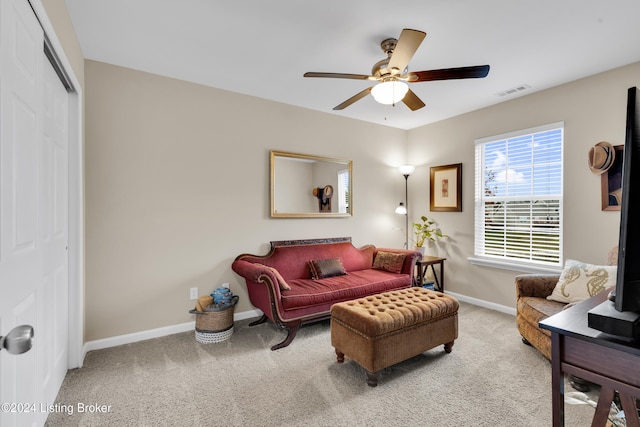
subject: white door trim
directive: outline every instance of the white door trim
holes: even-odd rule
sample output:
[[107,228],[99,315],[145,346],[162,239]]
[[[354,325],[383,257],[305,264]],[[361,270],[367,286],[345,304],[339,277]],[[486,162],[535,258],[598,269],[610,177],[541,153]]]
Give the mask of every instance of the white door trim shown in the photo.
[[70,120],[69,135],[69,160],[68,165],[69,193],[69,224],[68,228],[69,246],[69,305],[69,329],[68,368],[75,368],[82,367],[86,352],[84,348],[84,202],[84,159],[83,89],[75,73],[41,1],[42,0],[28,0],[71,82],[76,91],[69,96],[69,116]]

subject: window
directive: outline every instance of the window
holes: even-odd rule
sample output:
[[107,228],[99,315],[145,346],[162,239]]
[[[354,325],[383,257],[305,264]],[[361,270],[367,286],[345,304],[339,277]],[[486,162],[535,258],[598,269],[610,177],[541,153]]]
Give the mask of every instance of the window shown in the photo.
[[345,170],[338,172],[338,213],[349,213],[350,197],[348,190],[349,188],[349,170]]
[[507,134],[476,140],[475,164],[475,261],[493,265],[500,264],[513,267],[554,268],[562,267],[563,137],[563,122]]

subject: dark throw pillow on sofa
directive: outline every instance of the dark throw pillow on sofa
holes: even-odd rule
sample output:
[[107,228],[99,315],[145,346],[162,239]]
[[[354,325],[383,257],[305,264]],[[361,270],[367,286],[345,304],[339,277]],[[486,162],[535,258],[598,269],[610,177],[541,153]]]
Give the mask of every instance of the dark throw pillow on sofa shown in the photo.
[[343,275],[347,274],[339,258],[333,258],[329,259],[317,260],[312,260],[308,262],[309,267],[311,274],[312,279],[320,279],[328,277]]
[[378,251],[373,264],[373,268],[376,269],[385,270],[394,273],[401,273],[405,258],[405,254],[399,254],[388,252]]

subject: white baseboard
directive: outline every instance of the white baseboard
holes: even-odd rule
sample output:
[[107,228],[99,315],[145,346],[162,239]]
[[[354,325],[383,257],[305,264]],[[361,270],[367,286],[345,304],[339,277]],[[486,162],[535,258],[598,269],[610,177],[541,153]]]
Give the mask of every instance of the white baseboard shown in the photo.
[[[159,328],[122,335],[103,339],[95,340],[86,342],[83,347],[81,367],[87,352],[136,342],[189,331],[195,329],[195,321]],[[516,313],[515,308],[505,306],[479,299],[447,291],[447,294],[453,296],[459,300],[468,303],[515,316]],[[234,321],[237,321],[262,316],[262,311],[255,309],[234,314]]]
[[[81,366],[87,353],[90,351],[113,347],[145,340],[195,330],[195,321],[143,331],[102,339],[90,341],[86,342],[83,347]],[[234,313],[234,321],[263,316],[261,310],[249,310],[244,312]]]
[[502,305],[479,299],[452,292],[446,291],[447,294],[453,296],[459,300],[465,302],[482,307],[496,311],[515,316],[516,314],[516,309],[514,308]]

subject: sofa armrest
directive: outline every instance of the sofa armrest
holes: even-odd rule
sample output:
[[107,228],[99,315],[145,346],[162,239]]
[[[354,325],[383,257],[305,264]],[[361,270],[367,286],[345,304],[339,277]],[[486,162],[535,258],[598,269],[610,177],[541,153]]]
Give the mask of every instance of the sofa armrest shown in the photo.
[[[280,289],[277,278],[272,270],[263,265],[258,264],[240,259],[241,260],[235,260],[232,264],[232,270],[244,278],[249,283],[265,283],[271,287],[275,295],[279,298],[280,296]],[[249,287],[249,292],[252,290]]]
[[558,274],[525,274],[517,276],[515,279],[516,285],[516,298],[525,297],[534,297],[545,298],[550,295],[551,295],[560,277]]
[[418,251],[394,248],[376,248],[374,255],[374,259],[379,251],[387,252],[405,254],[405,260],[400,274],[407,274],[413,276],[415,267],[417,260],[421,258],[422,254]]

